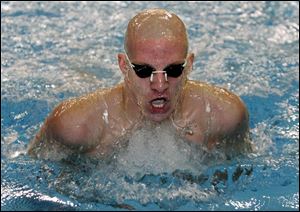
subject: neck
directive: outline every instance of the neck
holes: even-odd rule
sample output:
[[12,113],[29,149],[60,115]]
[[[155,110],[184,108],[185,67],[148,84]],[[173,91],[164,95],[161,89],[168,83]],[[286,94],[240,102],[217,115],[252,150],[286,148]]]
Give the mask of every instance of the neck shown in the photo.
[[128,91],[130,89],[126,89],[125,86],[127,85],[123,84],[122,86],[122,90],[123,106],[124,114],[126,118],[129,122],[140,123],[143,118],[142,112],[139,106],[138,105],[137,101],[134,100],[132,96]]

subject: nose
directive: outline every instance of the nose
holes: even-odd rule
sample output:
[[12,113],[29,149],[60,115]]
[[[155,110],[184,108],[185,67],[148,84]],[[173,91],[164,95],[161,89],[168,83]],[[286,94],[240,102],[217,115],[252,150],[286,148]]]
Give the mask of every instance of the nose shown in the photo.
[[166,74],[165,72],[155,72],[157,73],[153,73],[153,77],[152,75],[150,81],[151,89],[152,89],[160,93],[164,92],[167,88],[168,90],[169,85]]

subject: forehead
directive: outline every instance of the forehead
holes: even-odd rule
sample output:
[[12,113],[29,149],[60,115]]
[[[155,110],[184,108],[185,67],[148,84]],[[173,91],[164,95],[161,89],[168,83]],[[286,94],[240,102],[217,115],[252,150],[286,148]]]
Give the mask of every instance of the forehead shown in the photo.
[[130,54],[131,59],[138,62],[157,61],[175,62],[184,59],[186,56],[186,47],[180,40],[158,39],[143,39],[145,40],[134,41],[131,51],[130,50],[131,56]]

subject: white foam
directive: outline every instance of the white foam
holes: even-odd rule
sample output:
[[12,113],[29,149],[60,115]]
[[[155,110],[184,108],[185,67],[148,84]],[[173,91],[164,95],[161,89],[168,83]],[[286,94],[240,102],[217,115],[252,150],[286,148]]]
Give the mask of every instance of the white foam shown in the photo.
[[127,147],[119,153],[118,160],[119,168],[125,170],[130,175],[134,175],[137,173],[151,173],[156,174],[175,171],[176,169],[187,170],[198,173],[201,169],[196,161],[192,159],[196,154],[191,145],[186,141],[178,137],[174,129],[169,124],[158,124],[155,126],[147,126],[135,132],[130,139]]
[[105,108],[105,111],[103,113],[102,118],[105,122],[107,125],[109,123],[108,118],[108,112]]
[[209,113],[211,112],[210,104],[208,103],[206,103],[206,112]]

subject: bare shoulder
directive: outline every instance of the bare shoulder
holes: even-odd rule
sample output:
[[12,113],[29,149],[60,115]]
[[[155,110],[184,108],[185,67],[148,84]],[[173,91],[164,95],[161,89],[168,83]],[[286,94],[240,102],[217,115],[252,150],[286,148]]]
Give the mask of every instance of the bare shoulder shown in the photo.
[[105,121],[103,118],[103,112],[111,105],[110,100],[120,95],[120,86],[117,86],[113,88],[102,89],[81,97],[73,99],[68,100],[58,105],[55,109],[50,117],[49,122],[51,122],[51,129],[57,140],[61,140],[62,142],[66,142],[73,145],[82,145],[82,144],[95,146],[101,138],[101,132],[105,126]]
[[94,148],[99,142],[101,140],[102,132],[105,126],[102,115],[105,107],[107,107],[105,99],[108,96],[117,92],[111,91],[115,88],[109,89],[102,89],[86,95],[61,102],[46,119],[38,134],[34,138],[29,147],[29,153],[34,153],[36,147],[49,144],[52,145],[58,145],[60,149],[62,145],[72,149],[78,149],[82,151],[88,151]]
[[246,106],[239,96],[227,90],[227,89],[205,83],[193,81],[189,82],[190,89],[196,94],[200,96],[199,101],[205,101],[206,105],[205,106],[205,110],[209,110],[213,118],[212,121],[212,129],[218,130],[220,133],[224,133],[229,134],[235,131],[239,128],[248,127],[248,112]]
[[[224,88],[207,84],[205,83],[190,81],[188,84],[188,91],[193,102],[189,103],[195,108],[199,108],[195,116],[201,126],[201,120],[205,130],[208,132],[208,144],[209,150],[216,145],[223,149],[227,156],[232,156],[244,152],[251,152],[252,149],[249,136],[249,118],[248,111],[246,106],[240,97]],[[206,122],[203,124],[203,120]]]
[[90,94],[77,98],[70,99],[63,102],[58,105],[47,119],[45,124],[48,126],[48,130],[52,137],[56,140],[66,144],[73,145],[80,145],[87,144],[87,142],[95,139],[94,136],[100,132],[95,133],[97,128],[94,126],[99,126],[99,118],[97,118],[97,113],[99,113],[101,109],[101,104],[99,104],[100,100],[102,96],[100,92],[95,92]]

